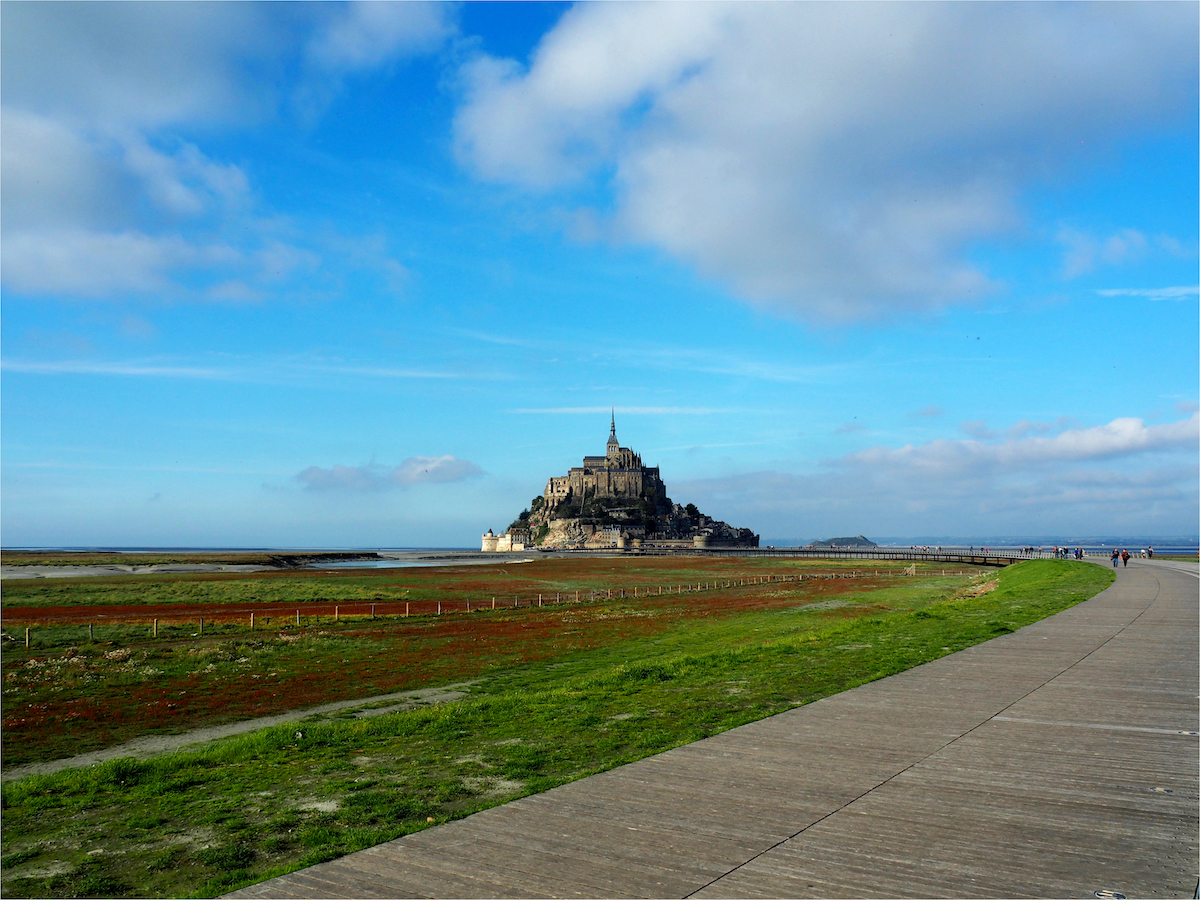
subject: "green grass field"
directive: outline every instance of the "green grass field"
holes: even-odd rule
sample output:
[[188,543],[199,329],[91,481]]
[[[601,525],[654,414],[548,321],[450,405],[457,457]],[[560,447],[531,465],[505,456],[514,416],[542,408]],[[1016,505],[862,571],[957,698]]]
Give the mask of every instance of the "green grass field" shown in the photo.
[[[836,592],[802,585],[762,585],[723,615],[716,604],[699,617],[644,599],[582,605],[537,618],[539,611],[505,613],[515,633],[544,620],[554,627],[541,654],[500,654],[484,667],[470,698],[443,706],[364,718],[347,713],[215,742],[202,750],[139,761],[125,760],[8,782],[3,787],[3,887],[5,896],[207,896],[352,851],[701,738],[906,669],[1021,627],[1096,594],[1114,579],[1111,570],[1086,563],[1043,559],[972,577],[924,575],[869,584],[839,583]],[[335,646],[343,634],[309,639]],[[609,637],[579,641],[593,628]],[[443,664],[443,684],[453,672]]]

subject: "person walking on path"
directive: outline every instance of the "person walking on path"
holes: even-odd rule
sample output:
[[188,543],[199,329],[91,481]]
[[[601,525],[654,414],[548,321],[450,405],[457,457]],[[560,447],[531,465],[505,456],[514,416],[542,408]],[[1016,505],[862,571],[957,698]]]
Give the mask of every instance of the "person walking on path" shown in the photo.
[[1122,563],[1126,568],[1131,555],[1127,549],[1123,549],[1121,555]]
[[1114,548],[1111,555],[1112,565],[1116,569],[1118,566],[1118,562],[1120,554],[1118,549]]

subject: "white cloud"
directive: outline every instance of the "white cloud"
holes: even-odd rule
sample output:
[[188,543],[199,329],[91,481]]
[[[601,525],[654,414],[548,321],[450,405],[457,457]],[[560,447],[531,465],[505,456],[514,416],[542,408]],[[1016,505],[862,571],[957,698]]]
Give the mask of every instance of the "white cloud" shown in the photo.
[[826,473],[802,475],[772,470],[668,485],[673,496],[691,499],[707,511],[767,534],[822,537],[835,533],[968,535],[1065,531],[1134,531],[1181,534],[1196,533],[1199,498],[1195,455],[1200,445],[1200,421],[1195,413],[1189,419],[1147,427],[1140,419],[1122,418],[1098,427],[1069,429],[1054,437],[1005,438],[989,443],[973,440],[937,440],[918,446],[872,448],[826,462]]
[[[415,3],[315,4],[14,4],[5,7],[2,35],[3,125],[0,170],[3,194],[4,287],[35,295],[98,297],[135,293],[222,300],[256,300],[321,261],[304,235],[281,236],[277,224],[256,213],[253,189],[241,167],[212,158],[176,134],[181,129],[242,127],[276,115],[294,60],[307,60],[306,86],[332,98],[345,75],[436,48],[452,30],[453,7]],[[392,259],[372,263],[397,290],[406,272]],[[312,291],[296,277],[294,290]],[[343,252],[348,267],[362,264]]]
[[241,254],[231,247],[220,245],[204,246],[192,243],[177,235],[154,236],[136,231],[112,232],[62,229],[18,231],[5,237],[3,275],[5,285],[18,291],[39,294],[51,293],[87,297],[98,297],[127,292],[160,293],[171,289],[171,275],[185,269],[223,267],[240,262]]
[[17,373],[43,375],[91,375],[158,378],[162,377],[247,382],[293,383],[314,378],[343,377],[377,379],[461,379],[471,377],[468,373],[437,370],[415,369],[292,360],[249,360],[242,365],[206,366],[183,365],[153,361],[128,361],[112,362],[70,359],[51,361],[35,361],[5,358],[0,363],[0,369]]
[[1182,299],[1200,295],[1200,286],[1174,286],[1160,288],[1138,289],[1104,289],[1096,291],[1099,295],[1109,297],[1123,296],[1142,297],[1154,300],[1167,299]]
[[110,124],[139,129],[182,123],[215,122],[255,118],[269,111],[273,102],[267,73],[296,38],[301,20],[260,4],[58,4],[18,3],[5,7],[2,46],[4,104],[92,127]]
[[[1010,438],[996,443],[986,443],[982,440],[938,440],[919,446],[907,445],[900,448],[873,448],[856,453],[838,462],[840,466],[867,465],[878,469],[897,465],[909,470],[936,471],[943,475],[992,467],[1009,469],[1055,463],[1092,461],[1146,452],[1183,450],[1200,446],[1200,414],[1193,414],[1189,419],[1168,424],[1147,426],[1140,418],[1118,418],[1103,426],[1067,430],[1053,437]],[[982,438],[996,437],[982,422],[963,424],[963,429]]]
[[973,438],[980,440],[987,440],[997,437],[997,433],[988,428],[986,421],[982,420],[962,422],[959,427],[962,432]]
[[364,2],[360,1],[347,4],[334,12],[325,28],[313,36],[306,51],[310,62],[325,69],[340,70],[369,69],[394,60],[401,56],[430,51],[441,45],[455,30],[448,16],[449,9],[446,4],[415,2]]
[[410,457],[394,467],[371,464],[363,466],[349,466],[335,465],[329,468],[311,466],[299,473],[295,478],[309,490],[322,490],[375,492],[425,483],[445,483],[461,481],[483,473],[473,462],[446,455],[438,457]]
[[344,75],[391,64],[402,58],[436,50],[456,31],[452,21],[453,6],[442,3],[410,2],[390,2],[386,0],[357,0],[351,3],[328,6],[328,20],[313,35],[305,48],[306,75],[296,89],[292,99],[293,107],[303,119],[311,120],[321,115],[341,89]]
[[1045,434],[1057,431],[1062,431],[1078,423],[1070,416],[1060,416],[1050,422],[1041,422],[1022,419],[1005,430],[1005,435],[1011,439],[1020,439],[1032,434]]
[[[617,195],[611,230],[620,238],[660,248],[756,301],[839,319],[973,301],[992,287],[990,280],[966,255],[968,245],[1016,224],[1015,198],[1023,186],[1089,146],[1195,106],[1197,14],[1193,7],[1164,5],[790,4],[598,4],[573,7],[544,39],[527,66],[482,54],[462,69],[464,99],[454,126],[459,158],[482,177],[541,190],[573,185],[586,178],[609,180]],[[1102,239],[1089,258],[1129,258],[1140,251],[1135,233]]]
[[117,227],[131,222],[128,208],[133,202],[133,185],[119,162],[97,151],[97,147],[62,121],[7,106],[3,110],[3,129],[0,146],[4,225],[6,231],[71,225]]
[[206,380],[238,380],[238,374],[232,371],[209,367],[162,365],[139,363],[111,363],[70,360],[53,362],[34,362],[4,359],[0,366],[3,370],[26,374],[49,375],[97,375],[130,377],[175,378]]
[[1125,229],[1101,239],[1070,228],[1061,228],[1057,237],[1058,242],[1066,248],[1062,265],[1063,277],[1072,278],[1091,272],[1099,266],[1110,266],[1139,261],[1147,255],[1150,245],[1145,235],[1134,229]]

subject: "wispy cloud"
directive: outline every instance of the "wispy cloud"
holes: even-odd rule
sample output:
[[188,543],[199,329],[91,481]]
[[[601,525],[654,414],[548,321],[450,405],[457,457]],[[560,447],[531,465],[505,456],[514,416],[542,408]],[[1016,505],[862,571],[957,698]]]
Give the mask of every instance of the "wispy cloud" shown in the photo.
[[424,483],[446,483],[460,481],[481,474],[483,470],[474,463],[448,455],[437,457],[420,456],[408,458],[395,467],[372,464],[360,466],[335,465],[329,468],[310,466],[294,477],[309,490],[326,491],[376,492]]
[[761,446],[779,442],[775,441],[753,441],[751,442],[739,442],[717,443],[683,445],[663,447],[652,447],[648,449],[647,454],[662,453],[676,451],[691,451],[713,449],[720,449],[736,447]]
[[1149,250],[1149,243],[1145,235],[1134,229],[1127,228],[1106,237],[1097,237],[1065,226],[1058,233],[1056,241],[1065,248],[1062,265],[1064,278],[1073,278],[1087,273],[1099,266],[1119,265],[1143,259]]
[[292,367],[298,371],[338,375],[346,375],[390,379],[458,379],[472,377],[467,373],[420,369],[396,368],[380,366],[329,365],[317,364],[310,365],[298,364]]
[[1200,295],[1200,286],[1175,286],[1159,288],[1139,289],[1100,289],[1096,293],[1102,296],[1111,297],[1123,296],[1140,297],[1155,300],[1169,299],[1174,300]]
[[459,379],[469,377],[468,373],[429,369],[284,361],[249,361],[245,365],[217,366],[176,365],[151,362],[93,362],[77,360],[64,360],[44,362],[6,359],[0,362],[0,370],[33,375],[89,375],[148,378],[175,378],[201,380],[247,382],[269,382],[288,381],[315,375],[360,377],[378,379]]
[[805,474],[766,470],[708,479],[684,480],[670,484],[672,496],[687,498],[719,517],[768,533],[813,536],[838,533],[891,534],[937,533],[967,535],[985,533],[1084,529],[1102,527],[1122,530],[1190,533],[1196,526],[1197,478],[1194,456],[1200,445],[1200,413],[1164,425],[1146,425],[1141,419],[1121,418],[1100,426],[1068,429],[1053,437],[940,440],[900,447],[879,446],[825,461],[825,472]]
[[935,418],[944,415],[945,411],[942,407],[930,404],[918,410],[913,411],[907,414],[911,418]]
[[762,359],[691,348],[665,348],[635,348],[619,351],[610,351],[614,356],[631,359],[647,367],[751,379],[773,382],[813,384],[830,382],[842,374],[847,365],[799,366]]
[[1009,469],[1058,463],[1092,461],[1148,452],[1190,449],[1200,444],[1200,414],[1194,413],[1190,418],[1169,424],[1147,426],[1140,418],[1118,418],[1105,425],[1088,428],[1069,429],[1053,437],[1020,437],[987,443],[998,436],[982,422],[964,423],[961,427],[977,440],[938,440],[919,446],[908,445],[900,448],[876,447],[847,456],[833,463],[841,467],[867,465],[881,469],[896,466],[909,470],[936,471],[942,478],[956,472],[996,467]]
[[822,384],[836,382],[847,370],[855,367],[856,363],[799,366],[786,362],[778,362],[759,356],[742,355],[696,347],[665,346],[660,344],[630,343],[612,344],[602,340],[590,341],[581,351],[578,341],[551,338],[537,339],[521,338],[466,329],[449,329],[452,334],[489,344],[538,350],[545,354],[582,360],[591,363],[610,361],[627,369],[643,369],[725,376],[781,383]]
[[54,460],[17,462],[5,460],[4,465],[5,469],[30,469],[98,471],[145,472],[225,475],[272,476],[279,474],[272,470],[264,470],[195,466],[165,465],[124,465],[84,462],[71,462]]
[[522,338],[516,338],[463,329],[449,329],[449,333],[486,343],[504,346],[514,346],[526,348],[537,348],[547,346],[544,342],[534,341]]
[[[632,407],[615,407],[615,412],[625,415],[703,415],[738,413],[746,410],[723,408],[693,407],[651,407],[636,406]],[[562,414],[566,415],[583,414],[592,415],[609,412],[614,408],[607,406],[587,407],[523,408],[514,409],[509,412],[517,414]]]
[[52,375],[93,375],[211,380],[245,380],[245,374],[237,370],[206,367],[159,365],[132,363],[96,363],[77,361],[35,362],[19,360],[2,360],[0,366],[1,370],[29,374]]

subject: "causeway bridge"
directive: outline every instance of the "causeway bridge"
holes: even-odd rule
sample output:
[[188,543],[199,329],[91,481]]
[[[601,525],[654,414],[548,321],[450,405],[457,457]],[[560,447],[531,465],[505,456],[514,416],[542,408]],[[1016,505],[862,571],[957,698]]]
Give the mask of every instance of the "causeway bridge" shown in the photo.
[[[712,547],[679,549],[644,546],[637,551],[644,555],[692,555],[758,557],[788,557],[818,559],[898,560],[912,562],[937,562],[1002,567],[1027,559],[1054,558],[1053,550],[1017,548],[850,548],[815,548],[793,547],[739,548]],[[1102,558],[1094,555],[1093,560]]]

